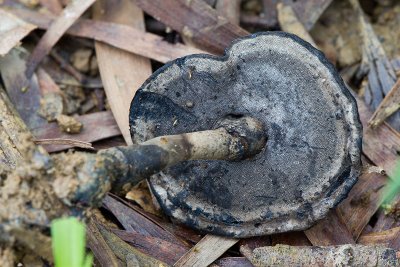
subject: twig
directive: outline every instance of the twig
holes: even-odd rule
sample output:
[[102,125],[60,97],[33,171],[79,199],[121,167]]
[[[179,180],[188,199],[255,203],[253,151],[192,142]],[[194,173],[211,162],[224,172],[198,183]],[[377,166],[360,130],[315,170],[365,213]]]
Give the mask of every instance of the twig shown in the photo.
[[[79,116],[78,119],[84,126],[81,132],[77,134],[74,134],[75,141],[92,142],[120,135],[121,133],[110,111],[103,111]],[[51,122],[53,123],[46,124],[39,128],[33,130],[34,135],[38,139],[70,139],[71,135],[61,132],[56,122]],[[67,145],[46,145],[45,147],[48,152],[53,152],[71,148],[72,143]],[[97,128],[101,125],[101,131]]]
[[72,147],[77,147],[81,148],[90,149],[94,150],[94,149],[91,143],[78,140],[61,138],[57,138],[59,139],[38,139],[34,140],[35,144],[40,145],[66,145]]

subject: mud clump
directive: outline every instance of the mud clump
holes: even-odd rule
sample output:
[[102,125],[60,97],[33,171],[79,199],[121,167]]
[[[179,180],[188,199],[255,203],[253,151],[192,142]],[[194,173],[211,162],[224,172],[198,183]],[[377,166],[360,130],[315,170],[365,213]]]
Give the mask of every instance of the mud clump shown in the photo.
[[81,129],[82,131],[83,124],[73,117],[65,115],[60,115],[56,118],[59,128],[64,132],[72,134],[80,133]]
[[34,252],[44,258],[50,260],[51,254],[51,245],[50,238],[43,233],[48,233],[48,228],[53,219],[65,216],[78,216],[85,217],[91,208],[76,206],[72,209],[70,204],[68,198],[77,186],[76,174],[75,168],[81,164],[84,159],[79,155],[68,155],[68,161],[62,161],[63,156],[59,156],[54,158],[49,156],[43,148],[33,144],[30,134],[22,135],[20,150],[23,159],[14,170],[3,172],[0,188],[0,227],[1,232],[0,237],[0,246],[11,248],[14,247],[24,247],[27,251]]
[[6,267],[10,267],[14,266],[15,258],[15,257],[14,253],[11,248],[1,248],[0,246],[0,266]]

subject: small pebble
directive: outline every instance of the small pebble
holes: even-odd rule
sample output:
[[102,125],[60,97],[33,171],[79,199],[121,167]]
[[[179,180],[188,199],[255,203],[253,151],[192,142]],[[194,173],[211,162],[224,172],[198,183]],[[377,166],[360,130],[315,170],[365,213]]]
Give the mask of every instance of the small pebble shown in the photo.
[[192,108],[193,108],[194,104],[192,101],[186,101],[185,105],[187,106],[185,107]]

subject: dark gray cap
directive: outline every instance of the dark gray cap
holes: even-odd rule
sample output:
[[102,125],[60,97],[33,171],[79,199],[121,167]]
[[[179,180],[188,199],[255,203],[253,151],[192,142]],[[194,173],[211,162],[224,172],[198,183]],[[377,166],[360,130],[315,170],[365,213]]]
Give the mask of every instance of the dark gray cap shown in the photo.
[[192,55],[169,62],[153,74],[138,91],[132,102],[130,113],[131,136],[135,144],[157,136],[214,129],[220,120],[228,116],[248,116],[256,118],[264,124],[268,140],[265,149],[255,157],[241,161],[186,161],[155,175],[150,180],[151,188],[165,213],[188,226],[207,232],[229,236],[244,237],[306,229],[323,217],[345,197],[359,176],[362,130],[355,101],[335,69],[321,52],[295,35],[281,32],[267,32],[251,35],[235,41],[222,57],[206,55]]

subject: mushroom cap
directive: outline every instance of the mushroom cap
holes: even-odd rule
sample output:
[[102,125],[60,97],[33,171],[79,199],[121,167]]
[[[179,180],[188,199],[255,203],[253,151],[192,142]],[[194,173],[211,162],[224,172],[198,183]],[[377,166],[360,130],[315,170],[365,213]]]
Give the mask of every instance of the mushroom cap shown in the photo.
[[264,124],[267,141],[265,149],[253,158],[240,161],[217,161],[201,160],[182,162],[151,177],[149,185],[165,213],[178,221],[198,230],[226,236],[243,237],[263,235],[309,228],[313,223],[322,218],[346,196],[356,181],[360,170],[362,128],[358,115],[356,102],[332,64],[326,59],[323,53],[295,35],[282,32],[264,32],[251,35],[234,41],[222,57],[201,54],[191,55],[171,61],[154,73],[137,92],[131,104],[130,119],[131,135],[134,143],[141,143],[153,137],[214,129],[220,119],[229,116],[248,116],[256,118]]

